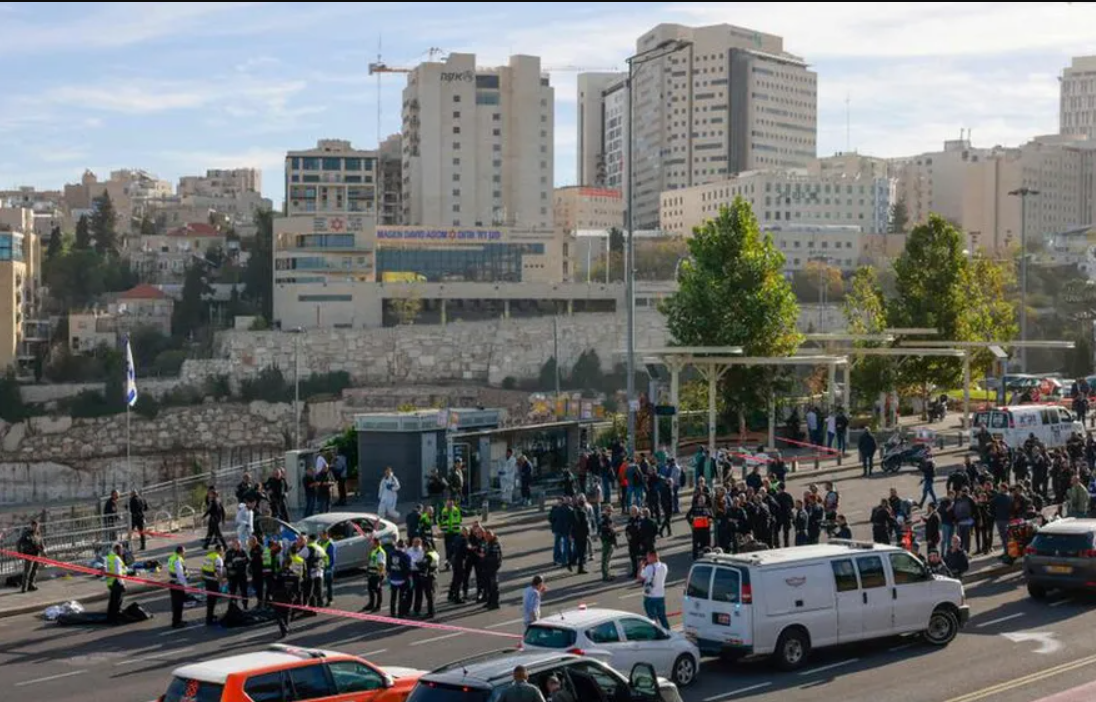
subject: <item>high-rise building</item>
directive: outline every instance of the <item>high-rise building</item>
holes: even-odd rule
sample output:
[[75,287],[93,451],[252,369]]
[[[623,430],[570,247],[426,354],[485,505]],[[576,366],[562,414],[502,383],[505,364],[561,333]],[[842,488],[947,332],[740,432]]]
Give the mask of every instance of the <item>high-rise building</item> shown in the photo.
[[625,87],[626,73],[601,72],[579,74],[578,81],[577,125],[578,129],[577,158],[577,176],[579,184],[590,187],[608,187],[607,149],[608,133],[606,103],[611,87]]
[[963,218],[964,194],[967,184],[967,169],[969,164],[976,163],[989,154],[990,150],[973,147],[967,138],[945,141],[943,150],[925,153],[891,160],[891,172],[897,181],[897,194],[896,201],[904,203],[908,217],[907,228],[926,222],[930,214],[938,214],[951,221],[958,223]]
[[381,224],[390,225],[398,225],[403,223],[403,211],[401,195],[403,178],[402,173],[402,134],[396,133],[388,137],[380,144],[379,148],[381,187]]
[[[815,158],[817,131],[817,76],[801,58],[784,51],[783,38],[725,24],[695,28],[663,23],[638,39],[636,51],[641,54],[675,41],[685,42],[679,51],[659,54],[634,66],[633,130],[624,124],[617,149],[605,133],[600,141],[579,136],[580,164],[596,162],[598,152],[603,153],[607,172],[616,163],[625,171],[626,139],[633,138],[634,216],[636,229],[657,229],[661,192],[717,181],[739,172],[763,169],[805,167]],[[628,119],[627,83],[619,80],[604,89],[601,104],[607,116],[614,107],[626,123]],[[592,88],[599,81],[591,80],[585,85]],[[607,177],[607,187],[618,187]],[[627,183],[620,186],[627,198]],[[586,105],[597,102],[587,96]]]
[[1064,69],[1060,78],[1060,134],[1070,136],[1085,136],[1091,139],[1096,139],[1096,56],[1074,57],[1070,66]]
[[34,222],[32,210],[24,208],[0,208],[0,372],[18,366],[18,362],[34,358],[26,350],[35,335],[34,328],[40,283],[41,257],[40,239],[33,233]]
[[551,231],[554,145],[554,92],[537,56],[512,56],[508,65],[494,68],[477,67],[474,54],[454,53],[443,62],[423,62],[410,73],[403,94],[403,217],[405,224],[435,227],[470,227],[513,226]]
[[314,149],[288,152],[286,159],[286,214],[290,216],[312,213],[359,213],[373,215],[377,204],[377,151],[354,149],[348,140],[320,139]]

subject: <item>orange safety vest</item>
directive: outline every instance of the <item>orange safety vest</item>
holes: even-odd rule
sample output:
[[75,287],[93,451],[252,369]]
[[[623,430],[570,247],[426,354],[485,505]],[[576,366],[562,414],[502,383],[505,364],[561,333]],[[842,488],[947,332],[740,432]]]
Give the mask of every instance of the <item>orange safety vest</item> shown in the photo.
[[706,516],[698,516],[693,518],[693,529],[706,529],[710,527],[710,518]]

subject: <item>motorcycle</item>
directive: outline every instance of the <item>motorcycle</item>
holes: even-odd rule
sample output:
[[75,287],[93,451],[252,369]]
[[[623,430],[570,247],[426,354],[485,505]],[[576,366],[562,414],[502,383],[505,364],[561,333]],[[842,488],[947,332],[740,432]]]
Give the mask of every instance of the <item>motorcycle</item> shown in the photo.
[[947,415],[947,395],[941,395],[930,403],[928,411],[928,416],[929,422],[934,422],[943,421]]
[[911,442],[903,436],[896,434],[885,444],[881,466],[884,473],[898,473],[903,465],[910,465],[920,468],[925,462],[931,458],[931,447],[928,443],[918,442]]

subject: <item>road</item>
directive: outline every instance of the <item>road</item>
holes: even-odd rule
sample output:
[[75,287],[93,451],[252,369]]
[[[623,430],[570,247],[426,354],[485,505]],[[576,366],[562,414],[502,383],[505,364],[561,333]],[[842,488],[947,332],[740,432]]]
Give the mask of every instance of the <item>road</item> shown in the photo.
[[[790,674],[778,673],[764,660],[731,665],[715,660],[705,662],[699,682],[684,692],[685,702],[716,702],[745,699],[767,702],[813,699],[821,693],[830,699],[892,699],[913,702],[1030,702],[1092,682],[1096,637],[1091,600],[1060,598],[1037,604],[1027,598],[1017,573],[974,583],[967,588],[973,615],[970,625],[951,646],[940,651],[911,638],[887,640],[817,652],[806,670]],[[274,640],[273,626],[221,631],[196,625],[175,633],[169,629],[166,595],[140,598],[157,617],[149,622],[117,629],[61,629],[28,616],[0,620],[0,688],[12,691],[17,699],[48,699],[52,702],[144,702],[161,694],[172,669],[181,664],[238,651],[255,650]],[[550,541],[543,515],[531,513],[500,520],[500,536],[506,556],[501,610],[490,613],[472,606],[441,606],[437,622],[475,629],[483,633],[459,633],[324,617],[296,622],[288,643],[349,651],[383,664],[430,668],[452,659],[511,645],[521,630],[520,592],[534,573],[550,575],[544,614],[582,604],[641,611],[641,591],[623,580],[605,585],[595,575],[581,576],[549,569]],[[869,534],[862,522],[873,504],[892,486],[911,496],[918,480],[911,474],[863,481],[855,471],[837,476],[837,485],[857,536]],[[661,548],[671,569],[668,611],[678,611],[689,557],[684,524]],[[362,576],[347,576],[337,586],[335,607],[356,612],[363,602],[364,584]],[[1096,696],[1090,688],[1056,702],[1079,702]],[[800,474],[791,481],[795,491],[804,489],[811,476]],[[188,609],[189,619],[201,622],[203,612]],[[616,570],[622,573],[623,559],[616,559]]]

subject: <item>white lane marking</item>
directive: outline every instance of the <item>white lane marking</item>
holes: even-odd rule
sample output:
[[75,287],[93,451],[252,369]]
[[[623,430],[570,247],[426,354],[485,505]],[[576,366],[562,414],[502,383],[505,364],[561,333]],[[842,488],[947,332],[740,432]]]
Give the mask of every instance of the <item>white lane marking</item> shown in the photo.
[[977,624],[975,628],[984,628],[1009,621],[1024,616],[1024,613],[1021,612]]
[[401,625],[379,630],[372,635],[377,636],[403,630],[409,628],[409,627],[405,625]]
[[642,590],[637,592],[636,592],[619,596],[619,599],[631,599],[641,597],[645,594]]
[[798,673],[799,676],[806,676],[828,671],[834,669],[859,662],[859,657],[846,660],[815,668]]
[[189,646],[183,648],[132,658],[124,660],[114,664],[115,668],[123,666],[152,661],[161,660],[191,651],[196,647]]
[[1057,607],[1065,605],[1073,602],[1073,598],[1067,598],[1049,604],[1050,607]]
[[492,629],[505,628],[505,627],[524,622],[524,618],[518,618],[510,620],[489,625],[484,628],[488,629]]
[[417,646],[458,637],[464,635],[464,632],[456,632],[448,634],[425,639],[413,642],[408,645],[412,646]]
[[70,677],[86,673],[88,670],[77,670],[51,676],[20,682],[15,684],[15,687],[22,687]]
[[705,698],[703,702],[714,702],[731,697],[766,688],[774,684],[770,682],[766,682],[738,689],[725,693]]
[[899,652],[911,648],[915,644],[902,644],[888,649],[888,652]]
[[382,654],[387,652],[390,649],[384,648],[386,649],[380,649],[362,654],[361,653],[361,657],[368,659],[368,658]]

